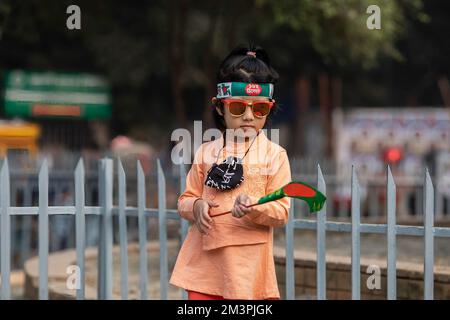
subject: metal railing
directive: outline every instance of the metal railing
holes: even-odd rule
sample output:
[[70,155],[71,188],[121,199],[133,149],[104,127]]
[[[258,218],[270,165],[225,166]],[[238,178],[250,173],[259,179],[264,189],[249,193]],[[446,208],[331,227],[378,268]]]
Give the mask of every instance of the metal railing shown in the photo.
[[[118,161],[117,173],[119,185],[118,206],[113,206],[113,159],[102,159],[99,163],[99,206],[85,206],[85,177],[83,161],[79,160],[74,173],[75,193],[75,206],[48,206],[49,173],[47,162],[43,162],[38,175],[39,206],[20,207],[10,206],[10,178],[7,158],[5,159],[0,170],[0,272],[1,276],[0,295],[1,299],[11,299],[10,277],[11,267],[11,216],[38,215],[38,237],[39,299],[48,299],[49,218],[52,215],[75,215],[76,261],[77,265],[80,269],[80,288],[76,291],[76,299],[85,299],[85,255],[86,245],[85,241],[86,229],[85,216],[96,215],[100,217],[99,230],[98,261],[98,282],[97,293],[98,299],[112,299],[113,267],[112,261],[113,231],[112,219],[113,215],[118,215],[119,233],[121,299],[128,299],[128,266],[127,243],[127,216],[138,217],[139,225],[139,255],[140,299],[148,299],[147,233],[146,217],[158,218],[159,222],[160,270],[160,299],[167,299],[168,285],[167,229],[167,219],[181,220],[176,210],[166,209],[166,180],[159,161],[157,161],[158,185],[158,209],[146,208],[145,190],[146,186],[144,172],[139,162],[137,164],[137,207],[126,206],[126,177],[121,161]],[[183,190],[186,173],[184,166],[180,166],[180,173],[181,179],[180,189]],[[183,240],[186,235],[188,227],[188,222],[182,219],[181,224]]]
[[[423,196],[423,226],[396,225],[396,186],[390,168],[387,166],[387,183],[386,196],[387,224],[366,224],[360,222],[360,188],[355,167],[352,165],[351,190],[351,223],[326,221],[327,209],[326,203],[321,211],[317,213],[316,220],[308,219],[294,219],[294,202],[293,200],[288,222],[285,228],[286,234],[286,299],[295,299],[294,245],[294,233],[296,229],[303,230],[308,229],[316,230],[317,271],[316,281],[317,293],[317,299],[326,299],[326,231],[343,232],[351,233],[351,285],[352,299],[360,299],[361,290],[360,247],[360,233],[379,234],[386,234],[387,238],[387,300],[396,299],[396,237],[403,235],[424,237],[425,244],[424,257],[424,300],[433,299],[434,277],[433,271],[434,265],[434,237],[450,237],[450,228],[442,227],[434,227],[435,210],[434,205],[434,188],[428,170],[425,168]],[[320,166],[318,166],[317,185],[319,190],[326,195],[326,184]]]
[[[141,164],[137,161],[137,203],[135,207],[127,206],[126,174],[120,159],[117,166],[118,195],[116,207],[113,196],[114,167],[113,159],[106,159],[99,160],[98,179],[99,206],[86,206],[85,175],[83,161],[79,160],[74,172],[75,202],[73,206],[49,206],[49,172],[47,162],[43,162],[38,174],[38,206],[10,206],[10,174],[7,158],[3,161],[0,171],[0,268],[1,278],[0,295],[2,299],[11,299],[10,273],[11,269],[11,216],[38,216],[38,237],[39,299],[48,299],[49,217],[53,215],[73,215],[75,220],[75,236],[76,262],[80,270],[80,288],[76,292],[76,299],[85,299],[85,277],[86,217],[92,215],[99,217],[98,280],[97,295],[98,299],[113,299],[113,269],[112,253],[113,241],[113,216],[118,216],[120,258],[120,295],[122,299],[128,299],[128,286],[127,217],[136,217],[138,222],[140,299],[148,299],[147,217],[158,218],[160,258],[159,272],[160,282],[160,299],[168,299],[168,249],[167,220],[180,220],[176,209],[166,209],[166,180],[160,161],[157,159],[157,179],[158,201],[156,208],[147,208],[146,203],[146,187],[145,176]],[[434,227],[434,190],[428,170],[425,171],[423,200],[424,226],[396,225],[396,187],[390,168],[387,168],[386,208],[387,216],[387,224],[372,224],[360,223],[360,188],[355,167],[352,165],[351,190],[351,222],[335,222],[327,221],[327,204],[317,215],[317,220],[295,219],[294,215],[296,202],[292,201],[289,218],[286,228],[286,299],[295,299],[294,254],[294,230],[309,229],[317,230],[317,299],[326,299],[326,231],[351,232],[352,238],[351,266],[352,270],[352,299],[360,299],[360,233],[386,234],[388,254],[387,280],[388,284],[387,299],[396,299],[396,237],[402,235],[425,237],[424,268],[424,299],[433,299],[434,237],[450,237],[450,228]],[[318,167],[317,185],[319,190],[326,195],[326,184],[319,165]],[[179,191],[185,190],[186,171],[183,164],[180,168]],[[188,221],[181,219],[181,238],[185,238],[189,225]]]

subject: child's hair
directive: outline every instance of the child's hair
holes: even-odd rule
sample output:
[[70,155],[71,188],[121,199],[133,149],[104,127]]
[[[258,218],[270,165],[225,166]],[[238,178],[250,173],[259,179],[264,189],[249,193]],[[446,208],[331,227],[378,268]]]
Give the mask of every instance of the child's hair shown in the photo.
[[[279,77],[277,72],[271,65],[268,55],[264,49],[259,46],[247,45],[249,46],[239,46],[232,50],[222,62],[217,73],[217,83],[226,82],[268,83],[276,83]],[[224,118],[217,111],[215,107],[219,107],[223,111],[223,104],[219,98],[213,108],[213,116],[216,127],[222,131],[226,129]],[[271,115],[275,113],[278,107],[279,106],[275,103],[266,121],[267,124]],[[248,54],[248,52],[252,52],[252,54]]]

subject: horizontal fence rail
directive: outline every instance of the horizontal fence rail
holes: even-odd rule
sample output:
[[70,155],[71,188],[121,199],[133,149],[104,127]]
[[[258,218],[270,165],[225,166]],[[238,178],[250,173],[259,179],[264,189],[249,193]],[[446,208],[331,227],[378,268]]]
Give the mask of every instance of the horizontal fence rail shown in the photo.
[[[118,158],[115,172],[113,158],[99,159],[98,178],[99,206],[86,206],[87,191],[86,187],[86,177],[83,160],[79,159],[73,174],[74,205],[64,206],[49,206],[49,170],[47,162],[43,161],[38,174],[38,206],[10,206],[10,174],[7,158],[3,161],[0,170],[0,268],[1,276],[0,295],[1,299],[11,299],[10,275],[11,271],[11,218],[18,216],[38,218],[38,252],[39,282],[38,295],[39,299],[48,299],[49,217],[57,215],[73,215],[75,222],[75,240],[76,262],[80,270],[80,287],[76,291],[76,299],[85,299],[85,280],[86,216],[96,216],[100,219],[98,227],[99,240],[98,247],[98,276],[97,299],[113,299],[113,215],[118,218],[119,267],[120,299],[128,299],[129,277],[127,218],[134,217],[138,219],[139,271],[139,297],[144,300],[148,299],[149,277],[147,243],[148,235],[147,218],[158,218],[159,264],[159,273],[160,299],[168,299],[168,280],[169,274],[167,220],[180,220],[180,237],[183,242],[187,234],[189,226],[188,221],[181,219],[176,209],[166,209],[166,180],[164,171],[158,159],[156,169],[158,197],[157,208],[148,208],[146,204],[146,182],[141,163],[137,160],[136,171],[136,183],[137,191],[136,206],[128,206],[127,201],[127,178],[122,162]],[[316,230],[317,271],[316,275],[317,289],[317,299],[326,300],[326,231],[351,233],[352,299],[360,299],[360,234],[384,234],[387,238],[387,299],[396,299],[396,237],[401,235],[424,237],[424,299],[433,299],[434,238],[439,237],[450,237],[450,228],[434,227],[434,188],[428,170],[424,174],[424,185],[422,198],[424,222],[422,226],[397,225],[396,186],[390,167],[386,171],[386,202],[387,224],[361,223],[361,190],[358,179],[356,168],[352,165],[351,188],[351,222],[326,221],[329,209],[326,203],[316,215],[316,220],[295,218],[295,208],[298,202],[292,200],[288,222],[285,227],[286,265],[286,299],[295,299],[295,270],[294,249],[295,230]],[[327,195],[327,185],[319,164],[317,170],[317,189]],[[182,164],[179,168],[179,192],[184,191],[186,183],[186,168]],[[117,181],[117,205],[114,205],[113,190],[114,174]],[[186,299],[187,295],[184,291],[182,298]]]
[[[39,207],[39,188],[38,173],[42,166],[42,158],[32,160],[14,156],[8,158],[10,185],[10,206],[22,210],[20,216],[13,214],[10,218],[10,226],[11,242],[10,247],[12,259],[10,269],[23,268],[25,260],[29,259],[35,252],[38,234],[36,229],[38,217],[29,214],[29,207]],[[74,174],[72,167],[79,163],[79,155],[73,154],[56,159],[50,156],[48,161],[49,179],[48,202],[50,208],[61,206],[63,211],[75,201]],[[396,206],[396,218],[401,224],[422,223],[423,199],[422,192],[424,181],[422,177],[407,177],[400,175],[396,177],[396,191],[398,195]],[[351,221],[350,181],[341,170],[336,171],[331,161],[323,160],[321,170],[325,167],[326,173],[328,199],[327,204],[327,218],[335,217],[342,221]],[[364,175],[361,179],[361,221],[373,223],[384,222],[388,215],[387,206],[383,206],[386,189],[384,176],[370,176]],[[83,157],[85,199],[84,206],[90,216],[93,207],[99,207],[99,179],[98,160]],[[69,217],[54,218],[54,214],[61,214],[49,209],[50,253],[64,248],[75,248],[76,235],[64,235],[52,225],[70,225],[71,229],[75,227],[76,220]],[[450,219],[450,197],[444,192],[443,183],[446,172],[442,170],[436,173],[433,182],[436,186],[435,195],[435,223],[447,223]],[[294,180],[298,179],[314,185],[316,181],[315,169],[318,159],[304,158],[292,158],[291,166]],[[138,203],[137,161],[128,157],[121,160],[124,169],[127,173],[126,185],[132,187],[126,192],[127,203]],[[172,193],[183,185],[181,170],[185,170],[184,166],[173,165],[166,168],[167,190]],[[98,238],[97,227],[99,216],[91,216],[86,219],[86,246],[96,245]],[[132,219],[128,224],[128,237],[138,241],[139,237],[139,227],[138,216],[135,212]],[[158,175],[157,170],[151,170],[145,174],[147,180],[156,182]],[[152,182],[147,189],[147,196],[157,193],[157,186]],[[187,221],[182,220],[181,235],[186,234]],[[308,217],[306,210],[300,209],[299,214],[304,218]],[[113,206],[113,217],[118,215],[117,208]],[[147,163],[147,168],[156,167]],[[119,192],[115,192],[116,200]],[[63,220],[63,223],[54,222]],[[69,207],[70,211],[76,210]]]

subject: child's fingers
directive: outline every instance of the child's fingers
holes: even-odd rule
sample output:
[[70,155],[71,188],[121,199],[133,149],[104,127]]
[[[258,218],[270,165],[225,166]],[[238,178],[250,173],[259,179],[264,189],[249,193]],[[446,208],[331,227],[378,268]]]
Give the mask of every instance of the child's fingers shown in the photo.
[[236,199],[237,202],[243,204],[244,204],[246,199],[246,195],[244,194],[239,194],[237,198]]
[[208,229],[203,223],[200,219],[197,224],[198,230],[199,228],[200,233],[205,234],[206,234]]
[[207,202],[210,208],[211,207],[218,207],[219,205],[219,204],[213,201],[209,200],[207,200]]
[[205,219],[205,211],[207,215],[208,210],[208,206],[205,205],[204,210],[200,213],[196,219],[195,223],[200,233],[205,234],[207,234],[208,231],[210,226],[208,222]]
[[241,217],[244,215],[245,215],[242,211],[240,205],[236,205],[235,207],[236,217],[240,218]]
[[202,224],[201,224],[200,220],[197,220],[196,223],[197,228],[199,231],[199,232],[203,234],[206,233],[204,229],[203,228]]
[[200,219],[201,224],[206,228],[206,230],[211,228],[210,220],[211,222],[212,220],[209,216],[209,214],[204,212],[201,216]]
[[240,205],[240,208],[243,213],[246,214],[250,213],[251,209],[252,208],[247,208],[246,206],[242,205]]
[[209,209],[205,210],[203,213],[203,217],[209,224],[213,223],[213,219],[212,218],[209,214]]
[[241,194],[236,198],[238,199],[236,199],[238,203],[243,205],[246,206],[247,206],[251,205],[251,200],[249,196],[245,194]]
[[203,235],[204,234],[208,234],[208,232],[210,228],[209,228],[207,223],[203,221],[200,222],[200,223]]
[[236,210],[236,206],[234,206],[231,210],[232,216],[238,218],[239,216]]

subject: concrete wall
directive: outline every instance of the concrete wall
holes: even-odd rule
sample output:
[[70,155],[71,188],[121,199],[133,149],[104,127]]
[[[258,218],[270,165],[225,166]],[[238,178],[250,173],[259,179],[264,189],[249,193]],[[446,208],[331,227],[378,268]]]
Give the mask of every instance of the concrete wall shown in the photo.
[[[327,268],[326,275],[327,299],[351,299],[351,262],[349,257],[334,257],[327,254]],[[372,260],[361,259],[361,299],[386,299],[387,283],[386,260]],[[296,251],[295,256],[295,294],[298,299],[316,299],[316,268],[315,253]],[[397,262],[397,299],[423,299],[423,265],[415,263],[411,263]],[[434,284],[434,299],[450,299],[450,268],[439,267],[435,267]],[[283,298],[285,297],[285,259],[284,252],[276,249],[275,260],[278,281],[280,292]],[[371,274],[366,273],[369,265],[379,265],[381,273],[381,288],[369,290],[367,286],[367,279]]]

